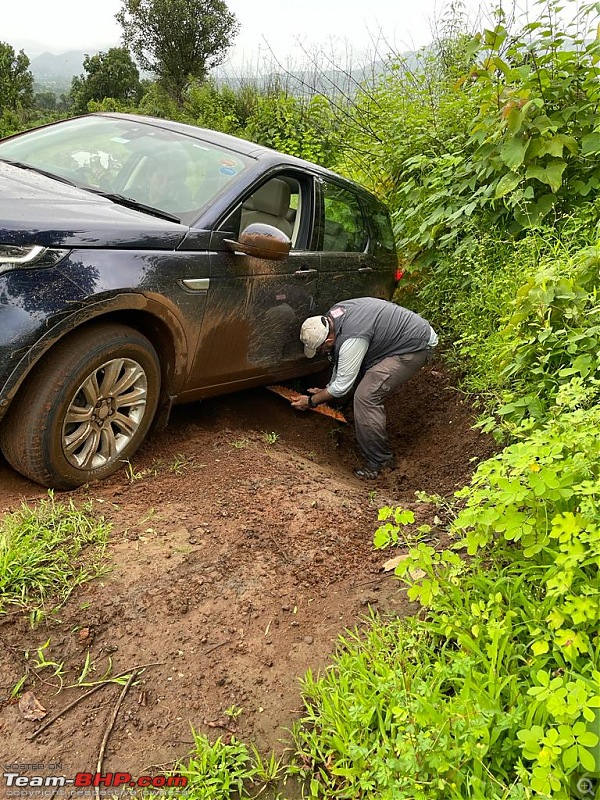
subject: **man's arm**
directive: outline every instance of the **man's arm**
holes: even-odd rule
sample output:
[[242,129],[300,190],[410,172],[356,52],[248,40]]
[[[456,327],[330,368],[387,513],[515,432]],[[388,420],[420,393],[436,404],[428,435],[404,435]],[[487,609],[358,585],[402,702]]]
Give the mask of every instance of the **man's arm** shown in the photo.
[[292,406],[297,409],[302,410],[342,397],[350,391],[357,377],[369,345],[367,340],[360,338],[352,338],[343,343],[333,371],[332,379],[325,389],[312,388],[308,390],[308,395],[302,395],[297,400],[292,402]]
[[345,341],[341,346],[338,358],[332,378],[326,389],[331,397],[338,398],[342,397],[350,391],[357,377],[369,346],[368,340],[361,338],[353,338]]

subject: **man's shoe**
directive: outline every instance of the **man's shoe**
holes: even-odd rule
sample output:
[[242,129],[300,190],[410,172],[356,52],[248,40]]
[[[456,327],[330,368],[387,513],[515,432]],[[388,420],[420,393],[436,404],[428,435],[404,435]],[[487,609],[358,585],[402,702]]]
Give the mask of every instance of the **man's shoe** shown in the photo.
[[384,469],[388,469],[393,470],[397,468],[397,464],[395,458],[392,458],[375,467],[367,466],[355,469],[354,474],[363,479],[376,479]]
[[363,468],[358,468],[353,471],[355,475],[362,479],[376,479],[379,475],[380,469],[373,469],[366,467]]

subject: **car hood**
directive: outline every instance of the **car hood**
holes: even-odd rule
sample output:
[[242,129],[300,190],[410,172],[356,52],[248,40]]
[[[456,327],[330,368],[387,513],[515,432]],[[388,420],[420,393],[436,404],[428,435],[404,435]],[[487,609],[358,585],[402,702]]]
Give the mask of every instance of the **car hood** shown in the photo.
[[31,171],[0,162],[0,244],[37,244],[49,247],[175,249],[189,231],[189,227],[121,206],[105,198]]

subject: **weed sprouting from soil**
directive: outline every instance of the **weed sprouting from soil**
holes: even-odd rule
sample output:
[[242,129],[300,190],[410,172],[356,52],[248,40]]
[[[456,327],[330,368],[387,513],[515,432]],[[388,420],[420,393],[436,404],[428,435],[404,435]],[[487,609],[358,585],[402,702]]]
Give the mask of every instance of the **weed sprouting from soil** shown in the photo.
[[31,507],[24,503],[18,511],[5,515],[0,524],[0,615],[6,613],[8,606],[14,605],[36,611],[35,618],[40,619],[39,609],[48,601],[64,602],[76,586],[92,579],[106,570],[103,557],[110,526],[103,517],[95,515],[89,502],[78,509],[73,502],[58,503],[51,492],[47,497]]

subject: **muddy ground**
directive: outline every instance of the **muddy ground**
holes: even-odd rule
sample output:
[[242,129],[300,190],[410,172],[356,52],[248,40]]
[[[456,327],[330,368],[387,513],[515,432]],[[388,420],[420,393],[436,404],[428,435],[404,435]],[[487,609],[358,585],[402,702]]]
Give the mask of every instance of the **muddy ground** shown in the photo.
[[[43,771],[70,776],[79,771],[95,771],[102,740],[122,687],[108,685],[74,707],[33,740],[28,737],[43,723],[24,720],[16,703],[7,697],[28,666],[24,655],[49,641],[46,657],[63,663],[63,682],[76,683],[88,656],[96,679],[112,664],[112,675],[149,663],[138,684],[125,695],[102,761],[102,772],[126,771],[135,776],[165,770],[191,750],[192,728],[211,737],[232,733],[262,749],[282,751],[290,741],[288,730],[301,711],[299,676],[326,667],[341,632],[360,624],[372,608],[387,615],[411,612],[396,580],[381,569],[390,552],[374,552],[372,542],[379,507],[390,504],[415,507],[419,521],[432,523],[435,507],[415,503],[416,490],[448,496],[466,481],[478,461],[492,453],[493,442],[471,428],[475,416],[440,365],[428,366],[388,403],[388,425],[398,458],[398,469],[371,483],[352,475],[359,462],[351,426],[342,426],[316,413],[293,411],[284,400],[263,388],[176,409],[167,430],[153,433],[130,467],[105,482],[66,494],[77,502],[88,497],[113,524],[107,560],[112,570],[102,578],[77,589],[66,604],[32,631],[27,614],[17,613],[0,621],[0,765],[45,765]],[[44,496],[44,489],[19,477],[0,459],[0,514]],[[28,683],[51,717],[84,692],[79,688],[58,689],[49,669],[31,675]]]

